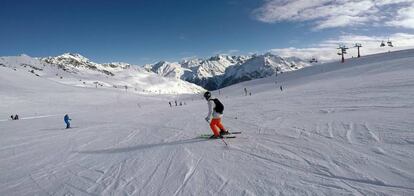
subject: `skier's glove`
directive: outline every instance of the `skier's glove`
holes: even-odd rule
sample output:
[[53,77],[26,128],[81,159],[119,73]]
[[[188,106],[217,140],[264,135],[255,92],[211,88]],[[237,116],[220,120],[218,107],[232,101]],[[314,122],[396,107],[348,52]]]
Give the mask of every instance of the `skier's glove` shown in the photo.
[[208,117],[207,117],[204,119],[208,122],[210,122],[210,118]]

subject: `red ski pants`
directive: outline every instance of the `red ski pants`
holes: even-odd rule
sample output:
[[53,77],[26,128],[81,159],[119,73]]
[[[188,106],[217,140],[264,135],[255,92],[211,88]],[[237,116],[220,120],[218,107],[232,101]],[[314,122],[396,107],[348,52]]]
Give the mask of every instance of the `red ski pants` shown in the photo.
[[215,136],[219,136],[220,134],[220,130],[225,130],[225,129],[221,122],[221,118],[215,118],[217,119],[212,119],[210,123],[210,127],[213,132]]

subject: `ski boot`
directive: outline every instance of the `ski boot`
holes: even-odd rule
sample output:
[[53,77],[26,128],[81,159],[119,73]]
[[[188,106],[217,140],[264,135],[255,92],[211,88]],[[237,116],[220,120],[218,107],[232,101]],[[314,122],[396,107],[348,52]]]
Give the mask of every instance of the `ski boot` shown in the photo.
[[231,133],[229,131],[225,130],[221,130],[220,133],[220,135],[228,135]]

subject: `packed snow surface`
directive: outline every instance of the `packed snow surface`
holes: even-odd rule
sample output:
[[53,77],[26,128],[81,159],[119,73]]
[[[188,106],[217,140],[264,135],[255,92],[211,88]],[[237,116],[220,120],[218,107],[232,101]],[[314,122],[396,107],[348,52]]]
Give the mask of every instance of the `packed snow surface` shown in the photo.
[[[170,96],[143,95],[108,89],[82,88],[55,82],[29,73],[0,66],[0,195],[414,195],[414,49],[347,60],[345,64],[335,63],[318,65],[262,79],[237,84],[213,93],[225,104],[223,123],[231,131],[243,131],[234,139],[226,139],[227,146],[220,140],[209,140],[197,138],[200,134],[211,132],[204,118],[207,112],[207,103],[199,96]],[[64,129],[63,116],[67,113],[71,117],[73,129]],[[187,103],[177,107],[170,107],[168,101],[175,100]],[[8,120],[10,114],[19,114],[20,120]],[[244,96],[244,88],[251,92],[252,96]]]

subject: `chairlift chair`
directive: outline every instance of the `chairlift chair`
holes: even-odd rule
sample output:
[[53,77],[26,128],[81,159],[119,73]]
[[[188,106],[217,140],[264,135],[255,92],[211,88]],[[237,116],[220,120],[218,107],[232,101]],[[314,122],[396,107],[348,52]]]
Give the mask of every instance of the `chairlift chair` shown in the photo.
[[380,45],[380,47],[385,47],[385,44],[383,40]]
[[317,63],[319,61],[315,60],[317,59],[313,57],[309,62],[312,63]]

